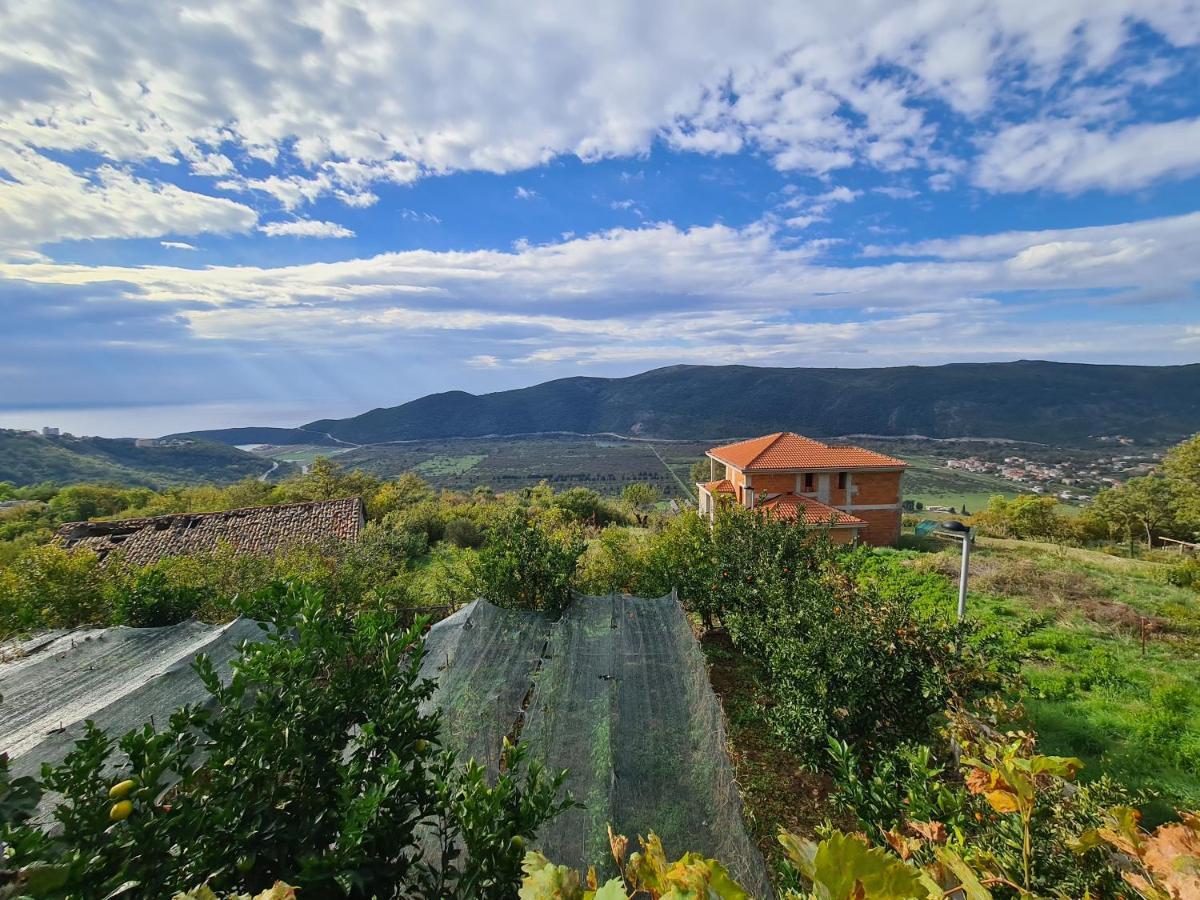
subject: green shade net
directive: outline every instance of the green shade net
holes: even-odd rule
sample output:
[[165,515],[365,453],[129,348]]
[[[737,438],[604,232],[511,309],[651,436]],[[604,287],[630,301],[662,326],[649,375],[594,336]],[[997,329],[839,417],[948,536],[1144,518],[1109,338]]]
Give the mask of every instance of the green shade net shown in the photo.
[[558,622],[537,613],[500,610],[480,599],[431,629],[424,673],[439,680],[434,703],[444,711],[443,738],[450,745],[477,758],[495,773],[503,736],[519,734],[532,756],[552,770],[568,769],[568,789],[585,807],[568,811],[546,825],[534,843],[554,861],[583,869],[594,864],[600,874],[614,874],[606,828],[631,836],[658,833],[670,857],[694,850],[722,861],[752,896],[767,897],[771,892],[763,860],[745,828],[739,792],[727,752],[722,710],[708,680],[705,661],[682,608],[671,596],[654,599],[612,595],[576,597]]

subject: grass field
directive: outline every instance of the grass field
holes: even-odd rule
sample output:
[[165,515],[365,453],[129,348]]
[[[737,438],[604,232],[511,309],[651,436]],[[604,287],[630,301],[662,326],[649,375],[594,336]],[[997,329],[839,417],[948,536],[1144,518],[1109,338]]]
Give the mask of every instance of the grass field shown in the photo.
[[[1087,765],[1085,776],[1107,772],[1127,784],[1160,792],[1162,812],[1171,804],[1200,806],[1200,594],[1165,583],[1165,564],[1120,558],[1098,552],[1029,542],[982,539],[972,557],[969,614],[1015,635],[1026,658],[1022,671],[1029,684],[1023,700],[1030,725],[1038,732],[1044,752],[1081,757]],[[954,575],[958,565],[956,550],[914,555],[913,564]],[[1146,631],[1145,652],[1142,648],[1143,623]]]
[[319,455],[332,458],[345,451],[334,448],[320,446],[298,445],[288,445],[286,446],[270,446],[257,448],[254,452],[272,459],[282,462],[288,462],[303,466],[310,465]]
[[934,505],[952,507],[961,512],[964,503],[972,513],[985,508],[991,496],[1000,495],[1011,498],[1021,492],[1010,482],[994,476],[947,468],[944,460],[934,457],[909,455],[904,458],[910,467],[904,477],[902,489],[904,498],[919,501],[927,506]]
[[488,456],[481,454],[472,454],[459,456],[434,456],[414,466],[413,471],[424,477],[431,478],[442,476],[460,476],[470,471],[479,465]]

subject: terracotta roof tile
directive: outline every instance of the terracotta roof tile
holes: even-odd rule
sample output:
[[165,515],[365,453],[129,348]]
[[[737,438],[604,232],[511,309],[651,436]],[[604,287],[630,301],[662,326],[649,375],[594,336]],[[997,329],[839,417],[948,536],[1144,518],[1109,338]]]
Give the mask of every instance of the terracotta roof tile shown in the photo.
[[727,479],[722,479],[700,484],[711,493],[722,493],[735,494],[736,492],[732,483]]
[[796,519],[802,517],[806,524],[815,525],[832,525],[832,527],[862,527],[868,525],[865,521],[843,511],[811,498],[794,494],[783,494],[766,500],[755,508],[769,510],[772,516],[788,519]]
[[238,553],[268,554],[286,546],[332,539],[346,541],[357,540],[364,522],[362,501],[357,497],[336,500],[254,507],[209,513],[179,514],[109,521],[67,523],[56,532],[56,542],[67,549],[84,548],[93,550],[102,558],[119,549],[123,558],[136,565],[149,565],[163,558],[210,552],[225,542]]
[[709,455],[742,470],[759,471],[806,469],[823,469],[852,470],[856,468],[902,468],[907,466],[902,460],[854,446],[834,446],[789,432],[781,432],[714,448],[708,451]]

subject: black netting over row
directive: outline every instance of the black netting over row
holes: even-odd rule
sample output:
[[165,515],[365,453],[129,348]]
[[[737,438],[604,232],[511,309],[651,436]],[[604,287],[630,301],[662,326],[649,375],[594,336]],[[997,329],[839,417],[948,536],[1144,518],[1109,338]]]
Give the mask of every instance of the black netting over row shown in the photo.
[[552,622],[541,614],[500,608],[478,599],[431,628],[426,639],[421,676],[436,680],[437,689],[425,709],[440,708],[443,716],[442,733],[444,742],[484,765],[493,776],[498,771],[503,737],[519,732],[523,705],[529,696],[532,680],[545,650]]
[[568,769],[568,790],[585,805],[555,818],[539,836],[538,846],[557,862],[613,874],[606,827],[631,836],[657,832],[671,856],[691,849],[722,860],[753,896],[771,895],[762,858],[746,831],[732,765],[727,754],[722,709],[709,683],[705,662],[682,609],[672,597],[653,599],[609,595],[577,597],[557,623],[538,614],[500,610],[480,600],[430,630],[425,673],[440,680],[435,702],[447,713],[443,733],[448,743],[494,768],[504,734],[516,734],[551,769]]

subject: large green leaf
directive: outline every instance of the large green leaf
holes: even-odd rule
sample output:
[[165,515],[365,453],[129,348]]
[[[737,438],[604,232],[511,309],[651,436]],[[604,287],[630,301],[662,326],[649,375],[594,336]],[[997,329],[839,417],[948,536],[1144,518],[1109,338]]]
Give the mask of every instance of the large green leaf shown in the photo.
[[522,867],[525,874],[518,895],[521,900],[583,900],[584,894],[580,880],[579,873],[566,866],[554,865],[541,852],[531,851],[525,855]]
[[819,887],[830,900],[927,900],[928,892],[921,884],[920,872],[882,850],[869,847],[857,838],[836,832],[818,845],[813,861],[813,888]]

